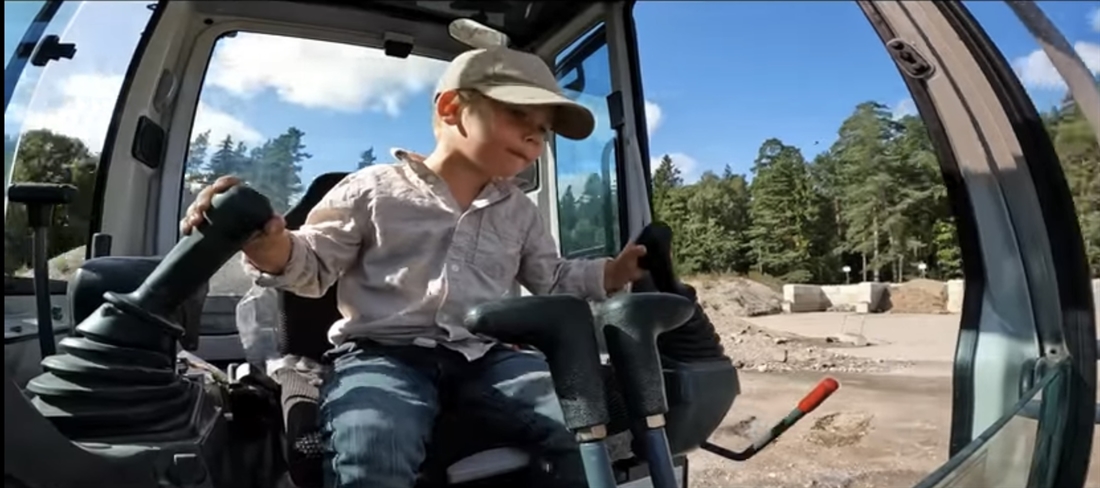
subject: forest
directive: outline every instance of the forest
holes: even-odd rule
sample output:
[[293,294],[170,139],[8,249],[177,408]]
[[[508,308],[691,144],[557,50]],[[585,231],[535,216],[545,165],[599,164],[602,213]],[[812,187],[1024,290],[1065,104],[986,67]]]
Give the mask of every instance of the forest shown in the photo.
[[[847,280],[898,281],[920,276],[942,279],[962,277],[961,259],[950,209],[937,158],[921,118],[914,116],[894,118],[886,105],[871,101],[859,104],[839,126],[834,144],[809,160],[801,149],[774,138],[763,141],[751,166],[751,178],[727,169],[721,174],[706,171],[696,182],[686,183],[674,160],[665,155],[653,173],[653,207],[656,218],[673,227],[675,260],[679,273],[754,273],[774,277],[783,282],[843,283]],[[253,148],[231,138],[212,142],[207,132],[193,138],[187,161],[187,185],[201,186],[226,173],[239,175],[270,198],[276,210],[286,211],[303,189],[301,167],[312,162],[303,131],[293,127]],[[49,253],[54,256],[86,243],[97,156],[78,140],[45,130],[25,132],[18,144],[18,160],[11,181],[70,183],[79,189],[79,202],[54,214]],[[1088,122],[1070,99],[1042,114],[1071,189],[1093,277],[1100,275],[1100,148]],[[559,211],[563,249],[584,256],[584,250],[609,252],[616,233],[615,195],[597,174],[591,174],[582,188],[561,188]],[[25,211],[15,204],[8,209],[5,230],[5,273],[28,267],[31,259]],[[361,168],[377,162],[372,148],[362,151],[359,161],[340,166]],[[10,167],[16,141],[5,135],[5,163]]]
[[[681,273],[733,272],[744,273],[752,271],[788,282],[840,283],[847,281],[901,281],[920,276],[942,279],[962,278],[961,258],[953,219],[936,154],[920,117],[909,115],[896,120],[884,104],[873,102],[860,103],[838,129],[836,142],[809,161],[800,149],[773,138],[763,142],[751,167],[752,181],[727,169],[723,174],[706,173],[694,184],[684,184],[675,161],[665,156],[655,170],[653,181],[655,218],[669,223],[677,237],[675,261]],[[1073,197],[1092,275],[1100,276],[1100,152],[1094,132],[1071,98],[1041,114],[1060,160]]]

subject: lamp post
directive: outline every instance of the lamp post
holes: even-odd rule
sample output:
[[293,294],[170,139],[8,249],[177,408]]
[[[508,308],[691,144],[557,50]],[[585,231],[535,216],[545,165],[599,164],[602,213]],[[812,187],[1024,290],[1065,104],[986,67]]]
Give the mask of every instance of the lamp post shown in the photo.
[[845,273],[846,277],[846,284],[850,284],[850,277],[851,267],[847,265],[846,265],[842,267],[842,271]]

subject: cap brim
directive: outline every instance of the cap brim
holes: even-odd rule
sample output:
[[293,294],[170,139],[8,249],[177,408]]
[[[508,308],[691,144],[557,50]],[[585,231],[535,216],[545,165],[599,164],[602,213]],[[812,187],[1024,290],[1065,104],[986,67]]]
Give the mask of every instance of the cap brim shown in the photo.
[[590,137],[595,127],[595,118],[590,109],[560,94],[541,88],[523,85],[497,85],[480,88],[480,92],[487,97],[505,103],[517,105],[540,106],[550,106],[556,109],[555,119],[552,123],[552,130],[557,134],[569,139],[580,140]]

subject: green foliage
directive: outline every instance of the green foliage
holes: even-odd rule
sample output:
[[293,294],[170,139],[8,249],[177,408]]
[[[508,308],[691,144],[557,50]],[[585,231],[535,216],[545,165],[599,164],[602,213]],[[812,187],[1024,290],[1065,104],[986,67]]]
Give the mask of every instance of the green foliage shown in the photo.
[[619,216],[616,193],[612,191],[599,174],[591,173],[586,179],[582,188],[576,190],[569,184],[561,192],[558,205],[558,214],[563,254],[569,256],[599,256],[617,252],[619,245]]
[[1092,127],[1072,99],[1067,97],[1061,105],[1053,109],[1044,118],[1047,130],[1056,149],[1072,194],[1091,275],[1096,276],[1100,275],[1100,148]]
[[[54,133],[48,130],[35,130],[24,133],[20,139],[17,153],[19,161],[12,169],[11,181],[69,184],[77,188],[77,198],[73,203],[53,212],[48,241],[48,255],[52,257],[81,246],[87,241],[92,205],[93,189],[98,158],[79,140]],[[22,205],[13,204],[8,206],[5,222],[5,275],[31,265],[32,245],[26,210]]]
[[193,186],[204,186],[225,175],[233,175],[239,177],[269,198],[274,209],[279,212],[284,212],[290,208],[293,200],[303,189],[300,177],[301,163],[313,156],[305,152],[304,139],[305,133],[294,127],[289,127],[286,132],[255,147],[251,148],[227,135],[224,139],[218,142],[214,152],[207,158],[209,147],[209,132],[202,133],[192,140],[188,154],[186,180]]
[[[45,130],[24,132],[18,142],[18,151],[13,137],[5,136],[6,171],[12,171],[11,182],[43,182],[72,184],[78,189],[77,200],[61,210],[55,211],[49,234],[49,254],[51,258],[86,244],[88,238],[95,174],[100,155],[93,153],[79,140]],[[228,136],[211,147],[210,132],[199,133],[191,143],[185,163],[187,185],[191,188],[207,185],[223,175],[237,175],[267,196],[277,211],[284,212],[291,206],[293,200],[303,190],[300,178],[301,164],[312,156],[305,152],[304,133],[292,126],[286,132],[252,149]],[[30,235],[25,209],[20,205],[9,205],[5,223],[5,274],[10,275],[16,271],[30,266],[32,254]],[[367,150],[361,157],[372,156],[372,150]],[[15,157],[19,160],[12,166]]]
[[[961,253],[938,162],[923,122],[915,115],[894,119],[885,105],[869,101],[857,106],[839,128],[836,143],[808,163],[799,149],[774,138],[763,142],[752,168],[752,184],[727,169],[722,177],[706,172],[697,182],[686,185],[674,159],[665,154],[653,172],[654,218],[669,223],[676,235],[674,263],[681,274],[737,272],[776,277],[785,282],[844,283],[843,265],[851,266],[851,279],[899,281],[919,276],[918,263],[927,263],[927,276],[941,279],[962,278]],[[1093,276],[1100,275],[1100,152],[1093,130],[1069,99],[1043,116],[1065,172],[1074,200]]]

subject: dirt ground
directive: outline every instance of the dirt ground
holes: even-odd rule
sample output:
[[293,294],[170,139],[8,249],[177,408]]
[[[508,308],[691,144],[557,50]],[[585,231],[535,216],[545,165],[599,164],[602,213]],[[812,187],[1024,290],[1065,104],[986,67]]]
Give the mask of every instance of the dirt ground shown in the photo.
[[[866,488],[911,487],[947,461],[951,403],[951,367],[959,316],[947,314],[882,314],[864,315],[826,312],[746,318],[709,311],[732,359],[743,363],[740,374],[742,390],[722,425],[709,440],[737,451],[788,413],[820,379],[828,375],[838,380],[842,386],[832,397],[757,456],[737,464],[701,450],[690,455],[690,488]],[[1100,449],[1094,449],[1087,487],[1100,487]],[[997,486],[1016,488],[1001,481]],[[1100,435],[1093,441],[1100,447]]]
[[947,295],[947,288],[943,282],[925,279],[915,279],[902,284],[891,285],[889,296],[891,313],[941,313],[946,309]]

